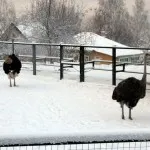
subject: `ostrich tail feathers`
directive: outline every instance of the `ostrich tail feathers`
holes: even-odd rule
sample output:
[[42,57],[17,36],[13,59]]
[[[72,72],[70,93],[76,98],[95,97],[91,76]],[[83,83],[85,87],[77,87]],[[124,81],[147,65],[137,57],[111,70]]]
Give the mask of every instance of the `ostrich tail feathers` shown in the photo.
[[115,88],[112,95],[112,99],[115,100],[117,99],[117,95],[116,88]]

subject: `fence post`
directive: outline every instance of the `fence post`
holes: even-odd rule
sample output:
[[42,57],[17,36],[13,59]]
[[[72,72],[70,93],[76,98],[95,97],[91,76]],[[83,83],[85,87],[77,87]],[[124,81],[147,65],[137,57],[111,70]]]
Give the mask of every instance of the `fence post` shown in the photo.
[[64,46],[60,45],[60,80],[63,79],[63,62],[62,64],[63,56],[63,47]]
[[36,75],[36,45],[34,43],[32,46],[33,60],[32,58],[33,66],[33,75]]
[[14,46],[14,39],[12,39],[12,53],[14,54],[15,53]]
[[94,70],[95,65],[95,61],[93,59],[92,66]]
[[112,50],[112,57],[113,55],[112,60],[112,85],[116,85],[116,48],[113,47]]
[[80,46],[80,82],[84,82],[84,46]]
[[125,66],[126,64],[124,62],[123,67],[123,73],[125,70]]

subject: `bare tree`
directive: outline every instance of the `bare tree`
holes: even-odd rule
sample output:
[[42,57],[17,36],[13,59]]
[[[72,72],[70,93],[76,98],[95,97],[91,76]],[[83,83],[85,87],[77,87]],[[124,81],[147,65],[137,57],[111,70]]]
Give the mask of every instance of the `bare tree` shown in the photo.
[[0,36],[12,22],[15,23],[16,19],[16,15],[14,6],[12,2],[10,0],[9,2],[6,0],[0,0]]
[[71,39],[71,36],[79,32],[80,31],[81,21],[80,12],[78,8],[75,4],[73,0],[69,1],[70,0],[62,0],[56,3],[54,0],[44,0],[46,1],[38,0],[33,0],[32,5],[32,16],[34,17],[34,21],[36,22],[40,22],[44,28],[45,35],[44,39],[49,39],[49,42],[69,42],[67,41]]
[[148,20],[148,12],[149,11],[145,10],[145,4],[143,0],[135,0],[135,3],[133,8],[133,12],[132,27],[132,31],[134,35],[134,43],[133,41],[134,46],[145,47],[150,46],[150,24]]
[[111,39],[119,42],[124,44],[131,45],[132,37],[133,39],[131,32],[131,26],[132,22],[131,21],[131,17],[126,9],[124,0],[99,0],[99,7],[95,12],[93,23],[93,25],[92,27],[94,32],[101,35],[103,31],[104,32],[107,34],[105,36]]
[[[21,22],[21,24],[25,24],[24,25],[32,28],[32,36],[30,39],[36,40],[36,42],[42,42],[57,43],[61,42],[62,43],[70,43],[74,41],[73,36],[78,33],[80,32],[80,31],[82,16],[81,10],[79,6],[77,6],[74,0],[61,0],[57,1],[53,0],[31,0],[31,7],[30,11],[29,11],[20,18]],[[53,51],[53,47],[47,47],[46,51],[48,56],[58,56],[59,52],[60,51],[54,50]]]

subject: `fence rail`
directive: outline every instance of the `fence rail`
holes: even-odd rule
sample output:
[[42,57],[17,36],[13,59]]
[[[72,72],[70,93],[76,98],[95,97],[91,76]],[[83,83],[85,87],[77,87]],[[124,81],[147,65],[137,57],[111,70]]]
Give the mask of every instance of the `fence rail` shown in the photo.
[[[36,45],[51,46],[56,46],[71,47],[80,47],[82,46],[86,48],[106,48],[110,49],[114,48],[119,49],[125,49],[132,50],[130,49],[135,50],[145,50],[143,51],[147,50],[150,50],[150,48],[138,47],[119,47],[113,46],[115,47],[107,46],[96,46],[88,45],[74,44],[68,44],[58,43],[60,44],[56,43],[35,43],[31,42],[33,43],[21,42],[13,42],[14,45]],[[11,46],[12,42],[11,41],[7,42],[9,41],[0,41],[0,44],[10,44]]]

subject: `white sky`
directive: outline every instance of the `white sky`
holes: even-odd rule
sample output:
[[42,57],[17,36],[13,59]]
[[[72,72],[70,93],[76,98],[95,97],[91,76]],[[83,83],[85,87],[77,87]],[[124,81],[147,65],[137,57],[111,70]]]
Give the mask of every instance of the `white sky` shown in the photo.
[[[29,5],[30,4],[30,0],[11,0],[14,2],[17,13],[17,15],[22,14],[22,12],[26,10],[26,9]],[[83,2],[83,8],[86,8],[86,10],[89,10],[89,8],[97,7],[96,6],[98,0],[75,0],[82,4]],[[125,0],[127,1],[127,5],[129,9],[131,9],[134,1],[132,0],[133,1],[129,0]],[[148,9],[150,8],[150,0],[145,0],[147,10]]]

